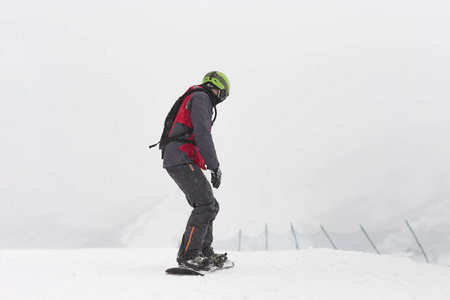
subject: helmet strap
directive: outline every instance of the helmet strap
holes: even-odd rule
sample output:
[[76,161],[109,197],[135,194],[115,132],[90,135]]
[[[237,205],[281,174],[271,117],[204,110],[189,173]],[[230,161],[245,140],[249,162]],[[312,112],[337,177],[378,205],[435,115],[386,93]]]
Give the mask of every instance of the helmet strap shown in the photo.
[[207,90],[210,97],[212,103],[214,107],[219,103],[223,101],[219,98],[219,96],[215,94],[212,90],[213,89],[218,89],[220,94],[220,89],[219,89],[215,86],[210,83],[205,83],[207,84],[203,84],[200,86],[204,87],[205,90]]

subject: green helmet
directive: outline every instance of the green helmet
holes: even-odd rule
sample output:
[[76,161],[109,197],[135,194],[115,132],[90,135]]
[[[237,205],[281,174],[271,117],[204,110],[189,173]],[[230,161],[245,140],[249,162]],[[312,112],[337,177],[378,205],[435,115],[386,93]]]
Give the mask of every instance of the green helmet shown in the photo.
[[210,83],[217,87],[220,91],[218,96],[222,102],[224,100],[229,96],[230,86],[229,82],[227,78],[223,73],[217,71],[213,71],[208,73],[204,76],[202,84]]

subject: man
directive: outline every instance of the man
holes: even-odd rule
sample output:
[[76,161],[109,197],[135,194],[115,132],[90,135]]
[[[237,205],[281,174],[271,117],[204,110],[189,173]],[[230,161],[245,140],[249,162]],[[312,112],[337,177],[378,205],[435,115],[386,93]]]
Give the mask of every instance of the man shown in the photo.
[[221,181],[221,172],[211,133],[213,110],[215,110],[214,119],[217,115],[216,105],[224,101],[229,95],[230,86],[227,77],[221,72],[214,71],[206,74],[201,85],[191,87],[179,100],[181,104],[177,111],[175,119],[168,135],[168,140],[163,147],[163,166],[178,186],[184,193],[189,204],[193,209],[187,223],[178,253],[177,259],[178,265],[200,270],[209,270],[214,264],[220,266],[227,259],[226,254],[216,254],[211,246],[213,241],[213,222],[219,210],[219,205],[213,194],[211,186],[202,170],[210,170],[212,187],[219,188]]

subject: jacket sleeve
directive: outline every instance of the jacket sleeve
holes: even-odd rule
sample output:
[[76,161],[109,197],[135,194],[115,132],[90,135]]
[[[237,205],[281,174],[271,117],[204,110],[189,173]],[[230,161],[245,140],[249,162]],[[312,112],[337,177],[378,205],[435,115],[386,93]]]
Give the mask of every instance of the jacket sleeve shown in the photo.
[[212,170],[219,168],[219,163],[211,133],[211,129],[212,105],[208,95],[202,92],[198,92],[193,94],[190,100],[190,117],[192,122],[193,128],[194,139],[201,155],[206,163],[207,169]]

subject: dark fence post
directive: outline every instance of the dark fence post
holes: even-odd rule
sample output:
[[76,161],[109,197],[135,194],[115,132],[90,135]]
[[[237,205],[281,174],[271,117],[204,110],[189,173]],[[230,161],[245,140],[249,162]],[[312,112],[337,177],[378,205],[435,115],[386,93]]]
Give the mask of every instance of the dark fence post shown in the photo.
[[361,229],[371,244],[372,246],[375,250],[377,254],[381,254],[380,253],[373,242],[372,241],[371,239],[365,230],[362,225],[360,225]]
[[242,250],[241,249],[241,230],[239,230],[238,246],[238,251]]
[[427,256],[419,240],[415,234],[413,230],[407,220],[405,221],[411,232],[420,248],[425,258],[427,263],[429,263],[428,257]]
[[292,222],[291,225],[291,230],[294,238],[296,249],[299,250],[298,242],[297,239],[295,231]]
[[267,222],[265,225],[265,250],[268,251],[268,233]]
[[334,249],[337,250],[337,248],[331,239],[326,231],[322,225],[320,225],[321,228],[324,233],[325,234],[327,238],[330,242]]

